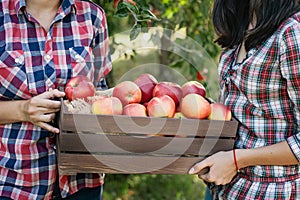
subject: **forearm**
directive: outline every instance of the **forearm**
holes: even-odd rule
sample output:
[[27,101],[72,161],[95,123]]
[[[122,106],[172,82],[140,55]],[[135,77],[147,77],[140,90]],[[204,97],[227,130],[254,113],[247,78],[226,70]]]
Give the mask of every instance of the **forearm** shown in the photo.
[[18,100],[14,101],[0,101],[0,124],[5,124],[17,122],[21,122],[26,120],[24,115],[23,112],[26,100]]
[[248,166],[263,165],[295,165],[299,164],[298,160],[297,160],[286,141],[284,141],[279,143],[272,145],[264,147],[252,149],[237,149],[236,151],[236,155],[238,166],[239,168],[243,168]]

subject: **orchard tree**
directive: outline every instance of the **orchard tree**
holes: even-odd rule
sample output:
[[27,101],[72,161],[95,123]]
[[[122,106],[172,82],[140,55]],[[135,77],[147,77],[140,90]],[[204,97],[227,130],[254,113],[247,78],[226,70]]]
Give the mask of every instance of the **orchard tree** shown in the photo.
[[[213,0],[162,0],[158,1],[148,0],[116,0],[112,1],[106,0],[96,0],[95,2],[102,6],[106,10],[110,35],[112,36],[111,51],[114,52],[116,48],[124,44],[116,42],[115,33],[130,29],[129,39],[133,41],[142,33],[148,32],[148,30],[154,27],[160,27],[160,33],[152,35],[151,40],[160,47],[158,54],[160,64],[171,67],[177,70],[189,79],[193,80],[197,80],[203,83],[208,89],[214,98],[216,98],[217,77],[216,70],[216,60],[219,54],[219,48],[214,42],[215,37],[211,17],[211,9]],[[179,31],[186,38],[175,38]],[[133,50],[133,55],[129,55],[133,58],[137,51]],[[128,56],[126,51],[124,56]],[[112,76],[112,80],[108,82],[113,82]]]
[[[111,40],[110,48],[112,54],[121,46],[126,46],[117,40],[118,33],[129,30],[128,37],[133,43],[141,33],[151,32],[151,28],[158,27],[162,29],[159,33],[152,35],[151,41],[161,47],[158,53],[158,61],[162,64],[178,70],[191,80],[197,80],[203,83],[208,89],[208,95],[216,99],[218,92],[216,66],[215,62],[218,57],[220,48],[214,43],[215,37],[211,17],[211,9],[213,0],[109,0],[92,0],[105,9]],[[109,175],[106,177],[107,181],[104,191],[105,199],[168,199],[176,190],[176,199],[200,199],[198,194],[204,191],[204,185],[199,186],[191,176],[171,176],[149,175]],[[113,87],[115,79],[111,72],[108,77],[108,84]],[[125,56],[133,59],[140,52],[133,50],[133,54],[129,55],[125,52]],[[175,37],[179,31],[185,37]],[[182,189],[183,185],[188,187]],[[166,189],[166,186],[173,188]]]

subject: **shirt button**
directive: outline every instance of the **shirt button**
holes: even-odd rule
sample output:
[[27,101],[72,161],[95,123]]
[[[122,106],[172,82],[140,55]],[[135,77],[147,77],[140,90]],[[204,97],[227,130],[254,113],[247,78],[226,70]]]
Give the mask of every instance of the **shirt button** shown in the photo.
[[15,59],[15,63],[20,64],[24,63],[23,62],[23,57],[18,57],[16,58]]
[[15,63],[20,64],[20,60],[21,59],[17,58],[15,59]]
[[81,62],[81,56],[77,54],[78,55],[75,55],[76,62]]
[[229,85],[230,81],[230,78],[228,76],[225,81],[225,84],[228,85]]
[[46,54],[44,58],[45,58],[46,61],[49,61],[51,58],[51,56],[47,54]]

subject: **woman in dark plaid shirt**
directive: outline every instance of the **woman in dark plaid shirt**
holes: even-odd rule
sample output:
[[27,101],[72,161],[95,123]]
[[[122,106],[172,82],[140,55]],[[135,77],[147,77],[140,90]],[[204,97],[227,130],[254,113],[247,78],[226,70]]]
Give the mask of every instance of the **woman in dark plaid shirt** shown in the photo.
[[223,47],[219,65],[219,77],[221,92],[220,101],[231,108],[233,115],[239,122],[235,145],[235,150],[217,153],[198,163],[189,172],[196,174],[204,168],[209,166],[210,172],[198,176],[207,182],[215,199],[300,199],[300,91],[300,9],[298,0],[251,0],[247,1],[235,0],[215,0],[213,12],[213,20],[216,32],[218,36],[216,42]]

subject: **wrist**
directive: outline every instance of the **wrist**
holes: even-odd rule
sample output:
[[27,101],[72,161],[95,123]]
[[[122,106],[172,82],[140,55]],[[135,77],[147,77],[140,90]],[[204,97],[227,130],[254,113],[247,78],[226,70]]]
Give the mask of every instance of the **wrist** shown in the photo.
[[236,149],[235,151],[236,157],[236,161],[239,169],[249,166],[249,163],[246,161],[248,161],[247,156],[248,158],[247,154],[247,150],[245,149]]
[[[26,106],[26,100],[13,100],[9,101],[0,101],[0,124],[7,124],[11,123],[27,121],[26,120],[25,110]],[[15,112],[12,112],[13,111]]]
[[236,171],[239,172],[239,168],[237,160],[236,151],[236,149],[233,149],[233,158]]
[[25,112],[26,114],[27,106],[27,100],[19,100],[21,101],[16,101],[17,103],[17,108],[18,108],[17,110],[19,111],[17,115],[17,119],[23,122],[28,120],[27,119]]

